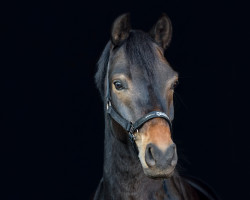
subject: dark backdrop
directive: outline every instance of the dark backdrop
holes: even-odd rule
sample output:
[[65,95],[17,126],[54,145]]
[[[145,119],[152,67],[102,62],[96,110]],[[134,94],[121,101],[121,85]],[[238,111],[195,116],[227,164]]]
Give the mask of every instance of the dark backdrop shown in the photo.
[[9,199],[90,199],[94,192],[102,175],[104,128],[103,107],[101,99],[94,83],[94,76],[98,59],[110,35],[111,24],[116,17],[125,12],[131,12],[132,27],[148,31],[163,12],[168,13],[173,25],[173,37],[171,45],[166,52],[167,59],[180,76],[180,83],[176,90],[175,103],[174,138],[178,146],[179,158],[179,170],[181,174],[195,176],[212,186],[222,199],[244,199],[247,185],[241,182],[249,175],[246,158],[247,142],[240,136],[242,120],[239,113],[241,102],[239,88],[243,83],[239,78],[243,73],[239,68],[244,43],[242,38],[246,32],[241,28],[244,27],[245,12],[234,3],[213,1],[145,1],[137,2],[121,1],[100,3],[94,0],[86,2],[32,3],[12,3],[2,6],[1,28],[2,70],[1,74],[4,88],[2,92],[3,106],[2,119],[4,152],[2,163],[6,165],[4,183]]

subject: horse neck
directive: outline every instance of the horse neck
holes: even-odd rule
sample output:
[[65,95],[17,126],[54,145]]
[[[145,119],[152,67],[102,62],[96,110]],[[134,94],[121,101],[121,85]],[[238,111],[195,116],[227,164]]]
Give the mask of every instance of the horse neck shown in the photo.
[[163,185],[163,180],[154,180],[147,177],[145,175],[139,160],[131,144],[129,143],[123,143],[113,136],[118,134],[112,133],[106,122],[105,138],[104,165],[103,180],[106,199],[133,199],[133,197],[136,199],[148,199],[147,195],[150,193],[154,193],[156,192],[164,194]]
[[111,175],[113,175],[109,177],[126,177],[131,175],[132,176],[141,176],[142,172],[142,168],[141,168],[139,160],[131,145],[128,143],[124,143],[118,140],[114,135],[119,135],[115,133],[112,133],[108,126],[105,127],[107,127],[105,133],[105,141],[104,158],[105,156],[104,163],[104,174]]

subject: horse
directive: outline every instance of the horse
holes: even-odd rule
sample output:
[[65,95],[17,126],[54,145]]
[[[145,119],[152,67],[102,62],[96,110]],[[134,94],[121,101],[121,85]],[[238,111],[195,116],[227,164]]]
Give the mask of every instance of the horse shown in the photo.
[[94,196],[94,200],[196,200],[200,199],[211,200],[217,200],[218,198],[211,188],[201,182],[197,179],[184,177],[180,176],[175,168],[178,160],[177,152],[177,148],[172,138],[172,122],[174,118],[174,111],[173,96],[175,87],[178,81],[178,74],[170,65],[164,56],[165,51],[169,45],[172,35],[172,26],[169,18],[165,13],[160,17],[149,33],[138,30],[131,29],[129,14],[123,14],[114,21],[111,31],[111,37],[106,46],[98,62],[95,78],[96,85],[100,92],[104,105],[105,125],[104,158],[103,176]]

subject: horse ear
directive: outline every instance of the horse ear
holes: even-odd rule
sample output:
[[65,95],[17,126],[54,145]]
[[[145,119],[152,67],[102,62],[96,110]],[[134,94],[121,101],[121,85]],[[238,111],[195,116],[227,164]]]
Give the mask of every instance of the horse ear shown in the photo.
[[150,32],[151,37],[164,49],[165,49],[169,46],[172,36],[172,25],[170,20],[166,14],[163,14],[161,17],[153,27]]
[[125,40],[129,35],[130,29],[131,29],[130,22],[130,16],[129,12],[118,17],[114,22],[112,28],[111,35],[111,39],[112,43],[116,46],[120,44],[121,44],[121,42]]

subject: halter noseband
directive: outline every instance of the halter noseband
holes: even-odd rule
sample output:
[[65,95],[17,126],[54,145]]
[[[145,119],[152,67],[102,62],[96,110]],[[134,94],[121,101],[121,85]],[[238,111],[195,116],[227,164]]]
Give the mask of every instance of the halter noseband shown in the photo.
[[129,138],[133,146],[133,147],[137,154],[138,154],[138,150],[135,141],[136,138],[134,134],[136,130],[138,133],[138,129],[145,123],[151,119],[156,118],[161,118],[165,119],[168,123],[170,128],[171,134],[172,132],[172,124],[170,119],[166,113],[158,111],[154,111],[150,112],[144,116],[140,118],[133,123],[132,122],[127,120],[120,115],[115,109],[112,105],[110,92],[109,85],[109,61],[108,64],[107,70],[106,89],[107,87],[106,92],[107,93],[106,98],[107,107],[106,108],[108,114],[122,127],[127,131]]

